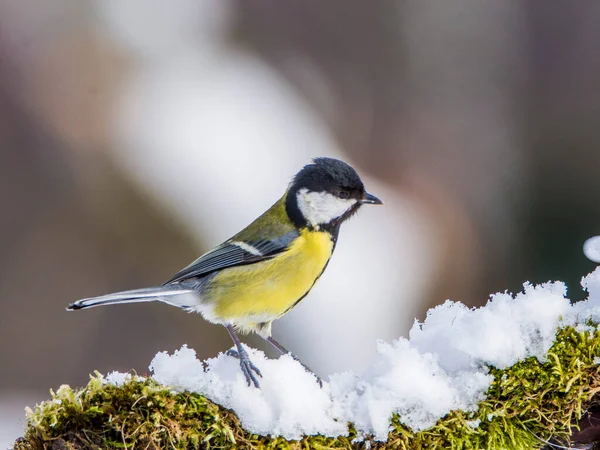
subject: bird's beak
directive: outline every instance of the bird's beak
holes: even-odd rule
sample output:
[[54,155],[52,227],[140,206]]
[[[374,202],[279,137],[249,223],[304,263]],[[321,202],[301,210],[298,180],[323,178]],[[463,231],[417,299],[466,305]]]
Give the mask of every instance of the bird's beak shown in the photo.
[[384,202],[377,197],[369,193],[365,193],[365,196],[360,201],[361,204],[365,204],[382,205],[383,203]]

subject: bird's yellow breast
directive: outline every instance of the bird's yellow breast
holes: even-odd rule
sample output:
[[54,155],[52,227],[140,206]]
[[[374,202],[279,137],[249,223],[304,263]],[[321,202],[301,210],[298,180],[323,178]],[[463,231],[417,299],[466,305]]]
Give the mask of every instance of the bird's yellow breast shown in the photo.
[[295,239],[288,249],[275,257],[258,263],[224,269],[215,276],[206,287],[205,295],[206,301],[212,305],[215,316],[221,320],[228,320],[251,326],[256,323],[269,322],[279,317],[285,313],[310,290],[325,268],[332,254],[334,246],[330,233],[305,230],[301,231],[299,237]]

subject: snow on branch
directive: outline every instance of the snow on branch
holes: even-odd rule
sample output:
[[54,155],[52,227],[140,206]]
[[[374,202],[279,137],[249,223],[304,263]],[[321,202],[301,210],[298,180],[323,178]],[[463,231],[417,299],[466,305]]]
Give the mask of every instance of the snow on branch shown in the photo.
[[429,311],[424,323],[415,323],[408,339],[378,343],[378,356],[364,374],[345,373],[332,375],[321,389],[312,375],[288,356],[269,361],[260,351],[249,349],[252,359],[264,375],[260,390],[247,386],[236,359],[223,354],[204,362],[196,360],[195,352],[185,346],[173,354],[159,353],[151,363],[152,379],[115,373],[106,377],[94,376],[86,388],[75,390],[63,385],[50,399],[29,412],[25,437],[14,445],[16,450],[47,448],[46,443],[62,440],[68,448],[188,448],[192,447],[245,448],[395,448],[412,449],[447,448],[527,449],[540,448],[548,441],[565,446],[600,389],[600,331],[600,269],[581,280],[589,299],[573,304],[566,297],[566,287],[559,282],[533,286],[527,283],[519,294],[494,294],[485,307],[471,309],[461,304],[449,301]]

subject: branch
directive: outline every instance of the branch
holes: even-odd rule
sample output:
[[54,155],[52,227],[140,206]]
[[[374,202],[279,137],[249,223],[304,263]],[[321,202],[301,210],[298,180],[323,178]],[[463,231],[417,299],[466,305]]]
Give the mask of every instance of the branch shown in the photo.
[[[474,412],[452,411],[427,430],[415,432],[400,423],[397,416],[392,417],[388,442],[376,441],[365,435],[359,441],[354,427],[350,424],[348,435],[335,437],[307,436],[300,441],[287,441],[280,437],[259,436],[245,431],[234,413],[195,393],[174,391],[148,378],[135,377],[119,386],[106,382],[100,374],[96,374],[85,388],[74,390],[64,384],[50,399],[28,412],[28,424],[24,436],[15,443],[15,450],[114,448],[142,448],[149,449],[172,448],[270,448],[285,449],[362,448],[366,449],[395,448],[410,450],[439,448],[450,449],[536,449],[551,441],[565,446],[579,442],[588,442],[597,437],[586,411],[594,411],[594,398],[600,390],[600,374],[596,363],[600,353],[600,335],[594,323],[588,328],[570,326],[560,329],[544,364],[531,357],[503,370],[489,368],[494,378],[485,398]],[[582,417],[583,432],[577,432]]]

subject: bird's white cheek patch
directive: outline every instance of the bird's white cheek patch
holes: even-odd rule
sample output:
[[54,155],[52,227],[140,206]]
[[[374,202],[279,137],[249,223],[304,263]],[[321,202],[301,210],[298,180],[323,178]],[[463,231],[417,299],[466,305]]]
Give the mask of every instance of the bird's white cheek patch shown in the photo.
[[297,201],[299,209],[306,220],[313,226],[329,223],[332,220],[341,216],[347,211],[356,203],[357,199],[341,199],[327,192],[310,192],[305,188],[299,190],[297,194]]

